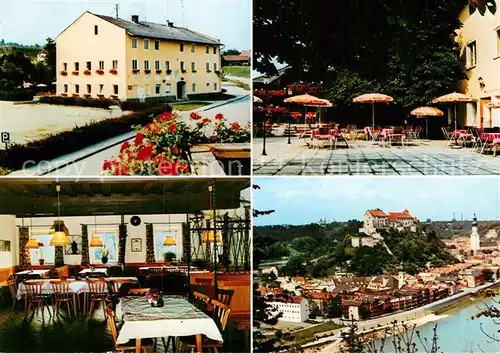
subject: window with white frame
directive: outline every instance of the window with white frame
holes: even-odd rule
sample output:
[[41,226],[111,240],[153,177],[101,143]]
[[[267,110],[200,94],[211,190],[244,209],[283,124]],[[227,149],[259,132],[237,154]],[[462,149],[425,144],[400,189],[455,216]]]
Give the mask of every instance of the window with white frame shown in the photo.
[[192,85],[192,92],[196,92],[196,85],[194,82]]
[[218,83],[216,82],[214,82],[214,91],[217,91],[218,87]]
[[133,60],[132,61],[132,70],[139,70],[138,62],[139,61],[135,59]]
[[112,63],[112,68],[115,70],[119,69],[118,68],[118,60],[113,60]]
[[168,71],[170,70],[170,62],[169,61],[165,61],[165,70]]
[[149,60],[144,60],[144,70],[150,70],[150,64]]
[[42,258],[45,260],[45,264],[54,264],[55,256],[55,247],[50,246],[50,241],[53,235],[48,234],[46,235],[31,235],[37,242],[44,244],[37,249],[30,249],[30,260],[32,265],[37,264],[39,259]]
[[103,248],[91,248],[91,263],[102,263],[102,249],[104,248],[108,250],[108,263],[117,263],[118,259],[118,237],[116,232],[112,231],[104,231],[102,232],[97,232],[96,235],[102,240],[103,244]]
[[157,59],[155,62],[155,70],[161,70],[160,63],[159,59],[158,61]]
[[191,70],[192,72],[196,72],[196,64],[197,63],[193,62],[191,64]]
[[209,54],[210,48],[207,44],[206,47],[206,54]]
[[210,72],[210,63],[208,62],[206,62],[206,71],[209,72]]
[[213,48],[213,54],[217,54],[217,48],[215,45]]
[[79,62],[75,62],[74,65],[75,71],[79,71]]
[[64,93],[68,93],[68,85],[66,84],[64,84]]
[[184,52],[184,43],[180,43],[180,52]]
[[91,94],[91,85],[89,84],[87,84],[87,94]]
[[92,61],[87,61],[86,64],[86,68],[87,70],[91,70],[91,65],[92,67],[91,62]]
[[182,60],[180,63],[180,65],[181,71],[185,71],[185,64]]
[[105,84],[100,84],[99,87],[99,93],[102,94],[103,93],[104,85]]
[[466,46],[466,57],[467,63],[466,61],[467,68],[471,68],[477,66],[477,62],[476,41],[475,41],[468,43]]
[[118,95],[119,90],[118,89],[118,85],[113,85],[113,91],[114,95]]
[[63,63],[63,71],[67,71],[67,63]]
[[99,61],[99,70],[104,70],[104,61]]
[[77,84],[75,84],[75,93],[79,94],[77,93],[79,93],[79,85]]
[[213,64],[214,72],[217,71],[217,63],[215,63]]
[[159,40],[155,40],[154,42],[154,46],[155,50],[159,50],[160,48],[160,42]]
[[137,47],[138,49],[138,39],[136,38],[132,38],[132,48],[136,49]]
[[[179,245],[180,241],[179,231],[175,230],[171,230],[169,231],[159,231],[155,232],[154,244],[155,246],[155,257],[156,261],[164,261],[164,254],[168,252],[172,252],[176,255],[175,259],[180,261],[180,249]],[[176,245],[171,246],[167,246],[163,245],[164,240],[166,236],[172,236],[175,241]]]
[[195,44],[192,44],[191,47],[191,52],[194,53],[195,53]]
[[170,93],[171,89],[171,84],[166,84],[166,93]]
[[155,93],[156,95],[160,95],[161,93],[161,84],[156,84],[155,89]]
[[144,39],[144,49],[149,50],[149,39]]

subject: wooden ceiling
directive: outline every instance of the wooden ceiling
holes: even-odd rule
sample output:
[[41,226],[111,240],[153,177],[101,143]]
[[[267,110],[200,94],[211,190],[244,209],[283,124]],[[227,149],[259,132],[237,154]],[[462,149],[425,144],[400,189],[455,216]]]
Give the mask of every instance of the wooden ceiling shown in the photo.
[[173,213],[196,213],[210,208],[210,199],[209,186],[215,184],[216,209],[232,209],[240,207],[240,192],[250,186],[250,179],[246,178],[165,178],[161,179],[148,177],[140,178],[128,177],[82,178],[77,179],[65,178],[17,178],[1,177],[0,182],[0,214],[12,214],[18,217],[40,217],[57,215],[57,197],[56,184],[61,185],[60,198],[62,216],[102,215],[107,214],[150,214]]

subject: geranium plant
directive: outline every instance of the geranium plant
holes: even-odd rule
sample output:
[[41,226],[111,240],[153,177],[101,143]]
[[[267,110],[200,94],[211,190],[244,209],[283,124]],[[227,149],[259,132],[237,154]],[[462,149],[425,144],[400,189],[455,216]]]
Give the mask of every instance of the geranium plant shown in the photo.
[[114,159],[105,161],[102,168],[105,175],[182,175],[194,173],[197,165],[191,160],[190,149],[194,144],[207,143],[227,143],[250,142],[250,133],[249,126],[242,127],[238,122],[227,123],[223,115],[219,113],[212,119],[200,115],[194,112],[190,114],[190,122],[183,121],[177,113],[166,112],[158,116],[149,124],[144,127],[136,127],[137,132],[133,140],[124,142],[121,147],[119,155]]
[[43,260],[44,258],[43,259],[42,248],[44,247],[44,243],[41,241],[38,242],[38,246],[37,255],[39,260]]

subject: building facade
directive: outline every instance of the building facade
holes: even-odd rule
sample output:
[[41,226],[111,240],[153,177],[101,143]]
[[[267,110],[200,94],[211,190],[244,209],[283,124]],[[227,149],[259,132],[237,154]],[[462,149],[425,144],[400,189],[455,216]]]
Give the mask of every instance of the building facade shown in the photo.
[[487,10],[483,16],[477,11],[471,12],[469,6],[465,6],[459,17],[462,27],[458,31],[458,42],[460,46],[461,57],[464,63],[467,80],[462,80],[460,90],[478,99],[478,103],[459,104],[459,113],[458,118],[459,125],[474,126],[485,128],[500,127],[500,11],[493,15]]
[[162,24],[140,21],[138,16],[133,16],[131,21],[86,12],[56,37],[57,63],[57,95],[98,98],[114,98],[122,101],[129,100],[143,101],[152,99],[162,101],[192,98],[202,95],[218,93],[222,91],[220,74],[221,68],[220,52],[221,42],[216,39],[185,28],[177,27],[172,23]]
[[401,212],[392,212],[386,213],[380,209],[372,209],[365,212],[363,219],[363,228],[361,228],[359,232],[371,235],[377,232],[377,230],[391,228],[401,230],[409,229],[411,231],[416,231],[416,226],[418,223],[418,219],[410,214],[410,212],[406,209]]
[[272,307],[283,314],[279,319],[279,321],[294,322],[298,322],[298,323],[307,321],[309,318],[309,307],[308,300],[302,297],[294,297],[289,301],[274,301],[267,303]]

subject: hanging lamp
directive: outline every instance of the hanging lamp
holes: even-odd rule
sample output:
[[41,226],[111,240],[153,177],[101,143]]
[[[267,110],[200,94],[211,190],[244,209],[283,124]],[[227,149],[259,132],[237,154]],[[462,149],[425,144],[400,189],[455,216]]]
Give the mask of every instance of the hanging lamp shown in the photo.
[[66,246],[71,244],[71,243],[68,237],[69,235],[69,229],[65,226],[64,221],[60,221],[60,184],[56,185],[58,205],[58,219],[54,223],[51,229],[53,232],[53,236],[50,241],[50,246]]
[[25,246],[26,249],[37,249],[39,248],[38,241],[33,238],[32,235],[32,220],[31,218],[30,225],[30,232],[28,241]]
[[216,230],[211,229],[210,222],[211,218],[214,217],[213,221],[214,223],[214,228],[216,228],[216,217],[218,214],[217,210],[214,210],[212,202],[212,197],[213,187],[209,185],[210,203],[210,210],[203,212],[207,217],[207,226],[208,230],[202,232],[202,238],[201,240],[203,244],[210,243],[218,243],[222,242],[221,232]]
[[[171,235],[169,235],[171,231],[171,223],[170,212],[168,215],[168,227],[169,229],[165,236],[163,243],[164,246],[177,246],[175,238]],[[165,214],[165,185],[164,183],[163,194],[163,214]]]
[[104,245],[101,238],[98,236],[97,235],[97,224],[96,215],[95,217],[95,226],[93,235],[89,244],[89,247],[103,247]]

